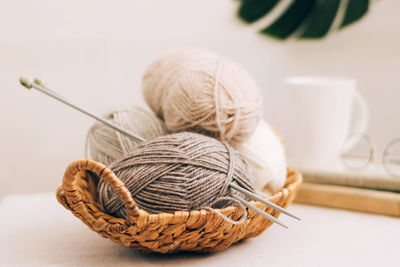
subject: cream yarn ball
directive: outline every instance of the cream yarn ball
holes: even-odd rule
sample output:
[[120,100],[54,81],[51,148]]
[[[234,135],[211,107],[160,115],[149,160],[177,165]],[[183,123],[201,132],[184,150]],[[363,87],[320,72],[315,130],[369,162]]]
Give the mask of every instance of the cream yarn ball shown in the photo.
[[[122,134],[106,125],[99,122],[96,122],[90,129],[87,135],[86,142],[86,157],[102,163],[108,165],[125,154],[131,152],[140,143]],[[151,112],[138,107],[131,107],[133,108],[121,109],[116,109],[104,115],[104,118],[112,122],[134,134],[138,135],[148,140],[150,140],[162,135],[166,134],[166,129],[164,123]]]
[[257,126],[257,128],[247,141],[235,147],[245,158],[253,169],[253,173],[256,189],[261,191],[266,190],[272,194],[280,190],[284,186],[287,175],[287,164],[285,154],[284,147],[280,139],[271,127],[262,119]]
[[167,129],[173,132],[192,131],[214,137],[233,145],[243,142],[251,135],[260,119],[262,108],[262,96],[253,78],[240,66],[211,52],[199,50],[184,50],[164,56],[151,65],[144,75],[143,82],[143,88],[145,100],[157,115],[164,119]]

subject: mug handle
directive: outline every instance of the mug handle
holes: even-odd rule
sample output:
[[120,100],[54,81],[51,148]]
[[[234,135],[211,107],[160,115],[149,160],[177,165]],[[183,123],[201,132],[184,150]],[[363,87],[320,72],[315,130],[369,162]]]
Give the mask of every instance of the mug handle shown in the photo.
[[[357,119],[352,126],[351,133],[365,133],[367,129],[369,122],[369,108],[366,100],[365,99],[357,89],[355,89],[354,92],[354,99],[360,112],[360,116]],[[355,146],[360,140],[360,136],[358,135],[351,135],[354,136],[347,140],[344,149],[348,150]]]

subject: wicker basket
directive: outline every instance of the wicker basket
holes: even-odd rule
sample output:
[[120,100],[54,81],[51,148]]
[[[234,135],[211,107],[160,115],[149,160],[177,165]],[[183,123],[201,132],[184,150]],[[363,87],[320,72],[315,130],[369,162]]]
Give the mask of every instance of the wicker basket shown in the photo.
[[[214,251],[221,250],[242,239],[257,236],[273,223],[252,210],[248,209],[248,217],[244,223],[237,225],[233,225],[225,221],[214,213],[206,210],[178,211],[172,214],[168,213],[152,214],[140,209],[136,204],[128,190],[115,174],[103,164],[89,160],[78,160],[70,164],[65,172],[62,184],[57,191],[57,199],[64,207],[72,211],[74,215],[82,220],[89,228],[103,236],[125,246],[146,251],[153,251],[163,253],[182,251]],[[116,218],[101,211],[96,190],[99,177],[107,182],[117,193],[127,209],[126,219]],[[287,180],[284,188],[277,193],[267,199],[283,207],[287,207],[292,201],[302,181],[301,174],[289,168]],[[236,220],[243,216],[243,212],[239,207],[232,206],[220,209],[223,214]],[[280,213],[259,202],[251,201],[258,207],[277,218]]]

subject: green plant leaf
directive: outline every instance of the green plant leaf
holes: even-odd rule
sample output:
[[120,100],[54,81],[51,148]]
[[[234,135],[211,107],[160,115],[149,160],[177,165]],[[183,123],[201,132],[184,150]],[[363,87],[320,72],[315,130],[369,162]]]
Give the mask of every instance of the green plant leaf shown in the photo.
[[339,28],[343,28],[349,25],[358,20],[366,14],[369,8],[369,0],[352,0],[348,3],[344,18]]
[[[283,40],[293,35],[301,39],[315,39],[322,38],[328,34],[337,15],[340,7],[347,2],[345,6],[344,15],[342,21],[339,21],[340,29],[345,27],[360,19],[368,12],[370,0],[293,0],[286,10],[284,10],[280,16],[268,26],[260,30],[261,33]],[[269,14],[279,2],[279,0],[241,0],[241,4],[238,11],[238,16],[247,23],[252,23]]]
[[329,31],[333,22],[336,17],[340,3],[340,0],[321,0],[323,1],[318,1],[312,12],[312,13],[308,19],[309,21],[303,32],[299,38],[321,38],[325,36]]
[[260,31],[263,33],[268,34],[274,37],[281,39],[285,39],[289,36],[295,31],[296,31],[312,10],[315,4],[316,0],[295,0],[292,4],[284,13],[282,16],[271,25]]
[[241,6],[238,10],[238,16],[244,21],[248,23],[250,23],[254,22],[262,17],[270,11],[279,1],[280,0],[272,0],[268,1],[262,0],[242,0]]

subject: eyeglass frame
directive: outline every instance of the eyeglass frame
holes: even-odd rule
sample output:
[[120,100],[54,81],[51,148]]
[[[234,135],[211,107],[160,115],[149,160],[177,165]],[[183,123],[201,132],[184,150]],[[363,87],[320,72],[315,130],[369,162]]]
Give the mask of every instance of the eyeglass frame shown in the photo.
[[[400,143],[400,137],[396,137],[387,143],[384,149],[381,157],[377,158],[375,155],[376,146],[372,143],[370,138],[367,134],[363,133],[355,132],[349,136],[347,140],[345,141],[341,150],[340,156],[341,162],[346,169],[353,171],[360,171],[364,170],[373,162],[377,162],[381,164],[386,172],[388,174],[393,177],[400,178],[400,173],[396,173],[390,168],[388,166],[387,160],[384,159],[390,155],[389,149],[395,144]],[[353,147],[346,148],[345,144],[350,140],[356,137],[360,140],[362,139],[366,140],[369,146],[369,154],[365,164],[359,167],[355,167],[350,165],[345,161],[343,156],[353,157],[353,158],[361,156],[345,153]]]

